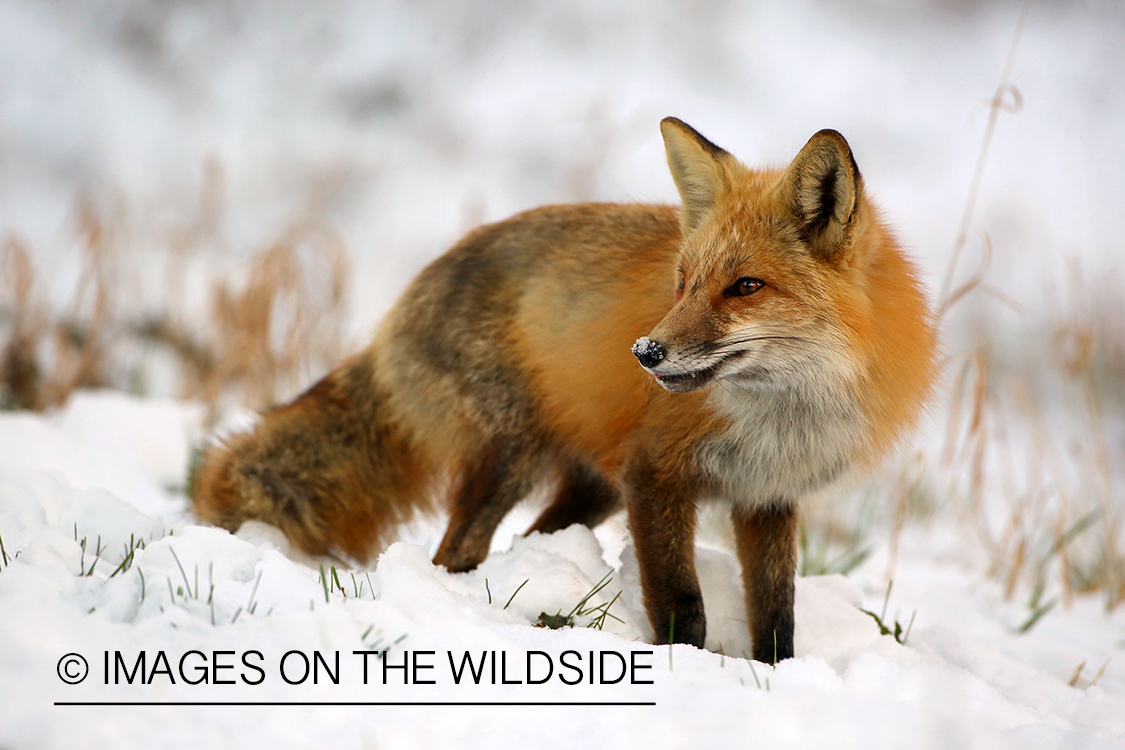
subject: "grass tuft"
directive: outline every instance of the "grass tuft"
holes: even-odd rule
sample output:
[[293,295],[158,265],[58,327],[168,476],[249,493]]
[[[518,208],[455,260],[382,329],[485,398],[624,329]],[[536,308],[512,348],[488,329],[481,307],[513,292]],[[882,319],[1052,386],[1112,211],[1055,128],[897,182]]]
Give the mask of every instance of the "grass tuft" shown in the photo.
[[886,616],[889,599],[894,581],[889,581],[887,587],[884,598],[881,612],[878,616],[873,612],[860,607],[859,610],[873,618],[879,628],[881,635],[891,635],[900,645],[906,645],[917,611],[913,612],[905,628],[896,618],[892,627],[886,624]]
[[622,594],[621,590],[609,601],[597,606],[587,607],[587,603],[612,581],[612,573],[607,573],[600,581],[591,588],[572,609],[568,614],[563,615],[560,609],[556,614],[551,615],[545,612],[541,612],[535,626],[553,629],[559,629],[565,627],[575,627],[577,617],[587,617],[592,614],[597,613],[589,622],[588,627],[599,630],[603,629],[607,616],[623,623],[624,621],[610,613],[610,609]]

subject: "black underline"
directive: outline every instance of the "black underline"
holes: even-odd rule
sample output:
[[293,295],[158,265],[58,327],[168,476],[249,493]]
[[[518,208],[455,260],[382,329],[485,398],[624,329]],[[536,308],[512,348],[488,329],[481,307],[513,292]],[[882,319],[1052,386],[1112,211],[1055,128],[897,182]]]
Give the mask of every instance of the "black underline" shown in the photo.
[[68,702],[57,701],[52,705],[59,706],[352,706],[356,707],[403,706],[435,707],[440,706],[631,706],[655,706],[656,702],[616,702],[544,701],[401,701],[379,702],[353,701],[169,701],[94,701]]

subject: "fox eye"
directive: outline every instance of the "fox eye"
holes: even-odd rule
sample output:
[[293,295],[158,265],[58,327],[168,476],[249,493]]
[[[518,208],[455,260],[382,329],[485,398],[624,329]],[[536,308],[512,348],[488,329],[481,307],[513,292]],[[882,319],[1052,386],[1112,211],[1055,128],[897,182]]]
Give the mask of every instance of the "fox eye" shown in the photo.
[[765,286],[764,282],[755,278],[744,277],[735,282],[736,283],[726,290],[726,296],[748,296],[758,291]]

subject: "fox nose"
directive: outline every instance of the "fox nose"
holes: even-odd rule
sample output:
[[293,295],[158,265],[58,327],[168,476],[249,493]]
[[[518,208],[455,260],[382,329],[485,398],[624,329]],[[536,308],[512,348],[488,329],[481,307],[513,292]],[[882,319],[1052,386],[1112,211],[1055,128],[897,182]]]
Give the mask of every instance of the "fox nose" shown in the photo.
[[667,355],[667,351],[661,344],[646,337],[642,337],[635,342],[632,351],[642,366],[646,368],[651,369],[655,367],[665,359]]

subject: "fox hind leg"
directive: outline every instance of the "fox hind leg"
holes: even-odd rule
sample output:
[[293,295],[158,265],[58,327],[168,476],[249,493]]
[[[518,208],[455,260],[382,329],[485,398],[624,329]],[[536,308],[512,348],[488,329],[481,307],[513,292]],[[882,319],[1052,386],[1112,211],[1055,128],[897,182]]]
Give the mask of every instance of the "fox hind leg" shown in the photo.
[[579,462],[567,466],[551,504],[541,514],[527,532],[552,533],[578,523],[593,529],[621,507],[621,496],[616,486],[597,470]]
[[494,530],[515,504],[529,493],[542,473],[541,451],[524,438],[496,438],[464,465],[455,480],[450,502],[450,521],[433,562],[455,572],[471,571],[487,557]]

